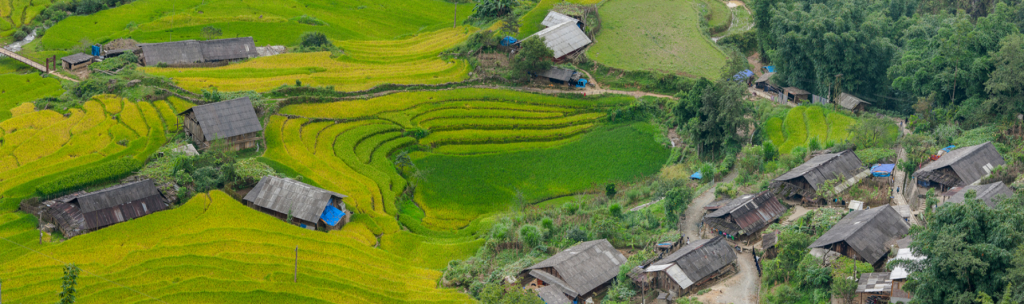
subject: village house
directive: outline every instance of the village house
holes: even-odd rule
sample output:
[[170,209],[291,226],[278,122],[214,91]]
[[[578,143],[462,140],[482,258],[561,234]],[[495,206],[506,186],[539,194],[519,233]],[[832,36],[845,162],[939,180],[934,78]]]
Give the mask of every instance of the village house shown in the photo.
[[848,214],[807,248],[820,248],[836,252],[852,259],[859,260],[875,265],[883,261],[889,251],[888,246],[909,232],[909,226],[889,204],[883,206],[862,210],[854,211]]
[[846,93],[841,93],[838,99],[838,105],[848,110],[855,112],[862,112],[866,106],[870,103],[859,98],[853,95]]
[[889,302],[893,285],[889,278],[892,273],[886,272],[877,272],[875,273],[862,273],[858,281],[857,286],[855,291],[856,299],[853,303],[882,303]]
[[548,48],[553,51],[553,57],[556,62],[562,61],[568,56],[576,53],[588,45],[592,43],[592,41],[583,30],[584,24],[577,19],[557,12],[551,11],[540,24],[546,27],[546,28],[522,40],[525,40],[535,36],[542,39]]
[[140,44],[141,54],[140,60],[143,66],[156,66],[162,63],[168,66],[178,66],[182,67],[197,66],[214,66],[218,63],[224,64],[233,61],[260,57],[252,37],[235,38],[203,41],[190,40],[159,43]]
[[975,191],[975,198],[991,208],[995,209],[1000,202],[1010,198],[1014,195],[1014,191],[1001,182],[994,183],[983,185],[975,185],[964,187],[959,189],[955,188],[951,191],[957,191],[945,201],[939,205],[941,206],[947,203],[964,203],[966,199],[965,195],[971,191]]
[[737,256],[724,237],[718,237],[694,241],[678,250],[645,268],[645,272],[655,274],[651,286],[680,296],[703,289],[715,280],[723,278],[735,273]]
[[839,179],[844,182],[834,187],[841,190],[854,183],[866,173],[860,160],[852,151],[848,150],[838,153],[829,153],[816,156],[772,181],[770,187],[775,194],[784,198],[793,197],[798,197],[806,201],[812,201],[818,198],[817,191],[830,180]]
[[258,140],[262,139],[263,128],[248,97],[195,106],[178,114],[182,119],[181,127],[201,150],[208,148],[216,141],[230,150],[240,150],[255,147]]
[[[890,289],[891,291],[890,302],[895,303],[899,302],[908,303],[913,297],[913,293],[902,289],[906,283],[910,272],[903,266],[895,266],[890,274],[889,279],[892,285]],[[904,260],[919,261],[925,259],[925,257],[914,254],[910,248],[899,248],[897,254],[892,260]]]
[[69,238],[106,227],[112,225],[148,215],[152,213],[165,210],[168,202],[150,178],[136,182],[128,183],[81,195],[73,196],[49,206],[44,221],[52,222],[65,238]]
[[562,251],[547,259],[522,271],[520,275],[524,277],[525,288],[535,290],[542,299],[548,304],[582,303],[587,299],[592,297],[597,289],[607,284],[619,274],[620,266],[626,263],[626,258],[605,239],[600,239],[581,243]]
[[761,75],[754,83],[756,88],[767,91],[772,91],[776,89],[774,87],[769,81],[775,73],[773,72],[769,72]]
[[77,53],[72,55],[66,56],[61,58],[63,69],[69,71],[77,71],[85,68],[93,62],[94,56],[89,55],[82,53]]
[[763,259],[774,259],[777,255],[778,251],[776,246],[780,231],[776,230],[769,233],[763,235],[761,243],[762,256],[760,257]]
[[767,190],[757,194],[749,194],[738,197],[729,201],[704,217],[704,223],[708,224],[712,231],[725,237],[734,239],[758,234],[759,231],[772,222],[776,221],[787,210],[778,201],[772,193]]
[[953,150],[943,155],[937,159],[924,165],[912,175],[921,187],[939,187],[941,192],[954,187],[972,185],[991,173],[994,168],[1001,165],[1005,165],[1005,161],[990,141],[981,144]]
[[291,217],[291,223],[307,229],[324,231],[340,229],[351,220],[351,214],[342,200],[348,196],[318,188],[292,179],[272,176],[265,176],[243,198],[243,202],[250,207],[286,221]]

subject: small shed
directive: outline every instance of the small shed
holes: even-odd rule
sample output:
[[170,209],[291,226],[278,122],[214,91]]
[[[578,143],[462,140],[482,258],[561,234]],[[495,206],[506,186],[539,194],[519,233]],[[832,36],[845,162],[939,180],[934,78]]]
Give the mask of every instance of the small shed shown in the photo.
[[770,191],[764,191],[760,193],[744,195],[730,201],[726,204],[704,217],[704,222],[717,233],[729,238],[744,237],[754,235],[769,224],[777,220],[784,213],[786,209],[775,197]]
[[70,197],[66,200],[52,205],[47,212],[49,218],[62,233],[65,238],[69,238],[112,225],[145,216],[155,212],[162,211],[167,208],[167,201],[151,179],[147,179],[139,181],[120,185],[93,192]]
[[800,196],[804,199],[812,200],[817,198],[817,191],[826,181],[838,178],[845,180],[854,178],[864,169],[860,160],[853,151],[848,150],[838,153],[829,153],[816,156],[772,181],[770,187],[775,194],[784,197]]
[[912,176],[918,179],[918,184],[923,187],[939,187],[941,192],[953,187],[971,185],[991,173],[995,167],[1007,164],[991,142],[986,142],[981,144],[953,150],[934,161],[928,163],[916,171]]
[[890,300],[892,288],[892,282],[889,278],[890,274],[889,272],[880,272],[876,273],[863,273],[857,283],[856,293],[857,299],[854,303],[886,303]]
[[62,66],[65,70],[72,71],[77,71],[83,69],[89,65],[93,62],[94,56],[82,53],[77,53],[72,55],[66,56],[61,58],[62,62]]
[[736,254],[725,239],[721,237],[694,241],[647,267],[644,271],[655,274],[653,285],[659,289],[673,292],[678,295],[682,295],[697,291],[708,286],[712,282],[718,279],[727,277],[735,272]]
[[243,97],[241,98],[195,106],[178,114],[182,119],[182,128],[202,150],[208,148],[216,141],[223,141],[223,145],[227,146],[229,150],[238,150],[255,147],[258,140],[262,139],[262,133],[263,129],[249,98]]
[[888,253],[889,249],[886,244],[901,238],[909,232],[909,226],[901,217],[898,212],[889,205],[884,205],[879,207],[851,212],[815,241],[807,248],[822,248],[837,252],[852,259],[864,261],[873,264],[884,262],[884,258]]
[[849,211],[865,210],[865,204],[863,201],[857,200],[851,200],[848,206]]
[[866,105],[871,104],[853,95],[845,93],[841,93],[838,99],[838,104],[844,108],[855,112],[859,112],[863,111]]
[[762,238],[761,245],[762,255],[761,259],[774,259],[777,255],[778,251],[776,246],[780,232],[779,230],[776,230],[766,234]]
[[773,77],[775,73],[773,72],[769,72],[761,75],[755,82],[755,87],[758,89],[764,90],[766,91],[773,90],[773,86],[769,83],[769,80]]
[[782,90],[786,100],[792,101],[799,104],[799,103],[809,101],[811,98],[811,93],[807,91],[794,87],[787,87]]
[[339,229],[349,222],[351,215],[343,201],[347,196],[319,188],[291,179],[265,175],[243,199],[248,206],[283,220],[292,217],[293,223],[311,230],[318,228],[322,230],[330,230]]
[[991,208],[996,209],[999,203],[1014,196],[1014,191],[1001,182],[994,183],[983,185],[974,185],[965,187],[954,194],[940,206],[946,203],[964,203],[966,200],[966,194],[970,191],[975,191],[975,198]]
[[[889,278],[892,283],[891,292],[891,302],[898,302],[909,303],[913,297],[913,293],[902,289],[906,282],[908,277],[911,272],[902,266],[895,266],[890,274]],[[910,248],[900,248],[893,260],[906,260],[917,261],[924,260],[926,257],[914,254]]]
[[562,303],[562,298],[550,290],[558,290],[565,299],[566,303],[572,302],[581,303],[581,300],[592,296],[598,288],[607,284],[619,274],[620,266],[626,263],[626,258],[619,252],[605,238],[581,243],[564,250],[537,264],[524,269],[521,273],[525,278],[525,288],[537,290],[547,303]]
[[548,48],[552,50],[555,61],[562,61],[566,56],[577,52],[593,42],[583,30],[580,21],[574,18],[555,12],[549,12],[549,14],[542,23],[546,28],[526,38],[535,37],[542,38]]
[[539,74],[539,76],[543,77],[548,78],[551,82],[561,84],[567,84],[571,85],[579,80],[580,76],[576,71],[559,67],[553,67]]

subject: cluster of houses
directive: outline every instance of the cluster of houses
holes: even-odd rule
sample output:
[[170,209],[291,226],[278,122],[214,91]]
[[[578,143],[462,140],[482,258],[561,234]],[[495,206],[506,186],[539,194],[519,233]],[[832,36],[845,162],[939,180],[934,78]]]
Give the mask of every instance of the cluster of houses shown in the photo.
[[[753,71],[747,70],[743,71],[733,76],[733,80],[744,82],[751,86],[768,94],[775,101],[781,103],[792,102],[797,103],[810,102],[824,104],[832,103],[829,99],[815,95],[805,90],[795,87],[781,87],[774,84],[771,80],[775,74],[775,70],[774,66],[766,66],[762,68],[762,74],[755,79]],[[840,93],[835,102],[838,106],[854,112],[862,112],[870,102],[866,101],[851,94],[845,93]]]
[[[754,260],[773,259],[778,254],[779,230],[762,234],[762,230],[785,213],[787,205],[780,203],[780,197],[805,203],[823,200],[818,194],[823,187],[834,187],[835,194],[841,192],[872,174],[852,151],[816,155],[801,165],[773,180],[768,191],[713,202],[706,206],[703,223],[710,238],[658,244],[662,254],[641,264],[629,272],[629,279],[642,290],[659,292],[657,303],[670,303],[672,298],[689,294],[707,288],[737,272],[737,248],[734,244],[760,242],[761,253]],[[927,258],[913,253],[909,247],[910,207],[886,205],[864,208],[864,202],[850,202],[850,212],[810,245],[811,254],[822,258],[823,262],[830,262],[841,256],[871,264],[877,270],[884,270],[887,262],[894,259],[921,260]],[[592,301],[592,297],[615,278],[626,258],[606,240],[596,240],[578,244],[522,271],[522,287],[535,291],[548,304],[584,303]],[[962,203],[967,191],[975,191],[978,199],[991,207],[1014,193],[1000,182],[980,186],[979,181],[1004,161],[990,142],[982,144],[953,150],[919,169],[913,174],[921,185],[950,189],[943,203]],[[896,267],[892,270],[859,274],[856,295],[856,303],[909,302],[913,294],[902,289],[910,272],[903,267]]]

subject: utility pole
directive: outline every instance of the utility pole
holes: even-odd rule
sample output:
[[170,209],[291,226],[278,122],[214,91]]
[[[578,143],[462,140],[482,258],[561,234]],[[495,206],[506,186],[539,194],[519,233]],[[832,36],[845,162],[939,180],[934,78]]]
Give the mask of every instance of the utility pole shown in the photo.
[[297,270],[298,252],[298,247],[296,247],[295,250],[295,262],[294,275],[293,282],[297,282]]

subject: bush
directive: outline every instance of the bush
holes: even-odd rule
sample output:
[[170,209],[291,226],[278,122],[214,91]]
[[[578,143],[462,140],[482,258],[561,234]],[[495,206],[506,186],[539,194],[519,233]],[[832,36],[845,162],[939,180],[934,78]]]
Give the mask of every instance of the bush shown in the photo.
[[14,40],[15,41],[20,41],[26,38],[28,35],[26,32],[19,29],[19,30],[15,32],[12,36],[12,37]]
[[615,184],[607,184],[605,188],[606,192],[606,196],[610,198],[615,196],[617,193],[615,186]]
[[545,230],[550,231],[554,231],[554,229],[555,229],[553,220],[550,218],[546,217],[541,220],[541,225]]
[[616,218],[621,218],[622,216],[622,206],[616,203],[609,206],[609,214],[612,216]]
[[552,64],[553,51],[546,46],[542,38],[537,37],[533,37],[527,39],[520,43],[521,48],[514,58],[513,67],[514,77],[523,80],[529,79],[531,73],[534,74],[543,72],[551,68]]
[[778,157],[779,153],[778,148],[770,140],[762,143],[763,151],[764,161],[768,162],[769,161],[774,161]]
[[539,227],[532,225],[524,225],[520,227],[518,233],[519,237],[525,247],[530,249],[535,248],[540,245],[543,241],[543,233]]
[[586,241],[587,239],[587,233],[579,228],[577,227],[578,228],[573,228],[569,230],[566,234],[566,237],[570,240],[574,241],[575,242],[579,242]]
[[306,15],[301,16],[290,19],[293,21],[295,21],[299,23],[310,25],[321,26],[326,25],[326,23],[314,17]]
[[324,33],[318,32],[307,32],[302,35],[300,45],[307,48],[328,47],[333,47],[333,45],[328,39]]

